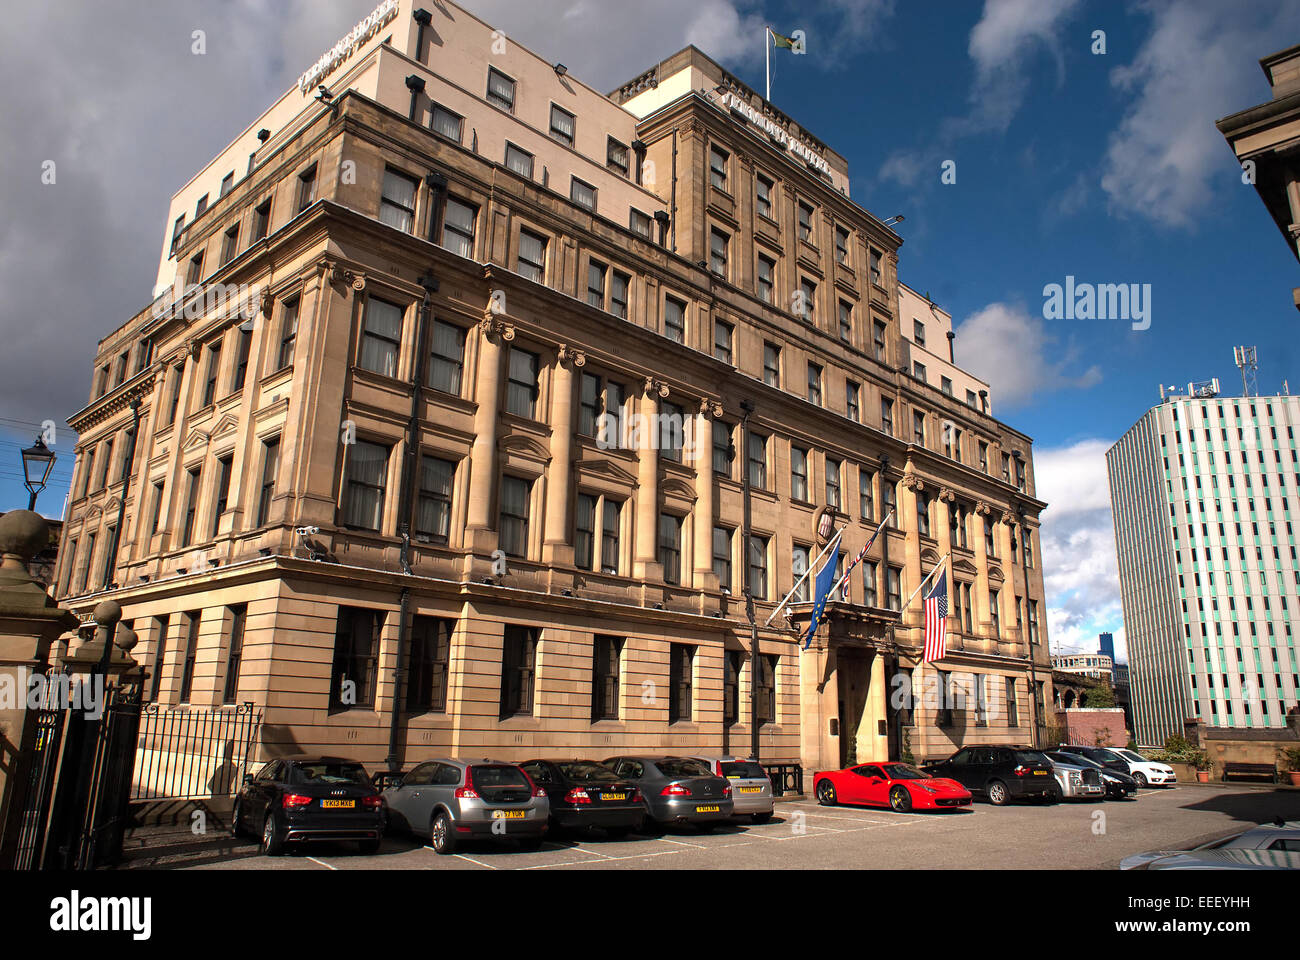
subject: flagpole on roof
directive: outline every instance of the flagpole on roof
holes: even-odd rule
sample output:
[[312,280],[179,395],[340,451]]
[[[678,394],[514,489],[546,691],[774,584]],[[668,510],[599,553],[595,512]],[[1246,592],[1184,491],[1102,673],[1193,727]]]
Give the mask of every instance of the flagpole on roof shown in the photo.
[[939,572],[950,559],[950,553],[944,555],[921,582],[913,593],[902,607],[900,611],[900,616],[909,609],[912,602],[915,598],[932,578]]
[[770,103],[771,85],[771,28],[765,26],[764,36],[765,40],[766,80],[766,98]]
[[770,625],[772,621],[799,588],[817,569],[819,563],[829,550],[837,544],[845,528],[840,528],[831,538],[815,559],[810,563],[808,568],[778,605],[774,609],[764,625],[765,627]]

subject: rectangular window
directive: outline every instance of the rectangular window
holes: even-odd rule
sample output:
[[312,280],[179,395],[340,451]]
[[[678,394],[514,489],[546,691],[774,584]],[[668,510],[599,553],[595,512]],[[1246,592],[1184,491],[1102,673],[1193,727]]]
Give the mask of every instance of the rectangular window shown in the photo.
[[665,583],[680,584],[682,579],[681,566],[681,542],[682,518],[666,513],[661,513],[659,521],[658,558],[663,567]]
[[619,719],[619,701],[620,663],[623,640],[617,637],[596,635],[593,642],[592,709],[592,722]]
[[886,333],[887,329],[886,324],[880,321],[873,321],[873,347],[875,359],[882,362],[886,361]]
[[941,376],[941,392],[950,397],[953,395],[953,385],[951,379],[945,376]]
[[329,707],[331,711],[343,711],[356,708],[367,709],[374,706],[379,640],[384,621],[384,612],[377,610],[359,608],[339,607],[332,667]]
[[309,169],[300,174],[298,188],[298,199],[296,212],[301,213],[315,202],[317,195],[317,168],[314,163]]
[[274,493],[276,476],[279,464],[280,437],[276,436],[263,441],[262,462],[262,470],[256,518],[256,526],[260,528],[269,522],[271,503]]
[[716,275],[725,279],[727,275],[728,251],[729,236],[721,230],[714,228],[711,230],[710,249],[710,269]]
[[191,698],[196,661],[201,615],[201,611],[193,611],[185,614],[187,623],[185,647],[182,666],[182,672],[177,700],[177,704],[188,704]]
[[842,463],[837,459],[827,457],[825,461],[825,472],[826,506],[838,510],[842,508],[841,497],[841,475]]
[[543,283],[547,240],[543,237],[526,230],[521,230],[516,271],[520,276],[538,283]]
[[628,177],[630,169],[628,146],[611,137],[607,137],[607,169],[617,173],[624,178]]
[[713,187],[724,191],[728,190],[728,167],[729,155],[726,151],[715,145],[711,145],[710,152],[710,182]]
[[505,163],[508,169],[526,179],[533,180],[534,156],[511,143],[507,142],[505,153]]
[[501,719],[532,715],[533,711],[537,648],[539,636],[538,628],[507,624],[504,628],[502,666],[502,680],[499,715]]
[[575,115],[556,105],[552,104],[550,114],[550,122],[549,133],[552,138],[568,146],[573,147],[575,140]]
[[236,335],[237,340],[236,347],[236,362],[232,392],[238,392],[242,390],[246,382],[248,366],[253,335],[250,321],[249,329],[245,329],[241,325]]
[[215,487],[215,499],[210,531],[210,539],[215,539],[218,535],[221,517],[228,509],[230,485],[233,460],[231,455],[217,459],[217,477]]
[[630,208],[630,212],[629,229],[634,233],[648,240],[653,240],[652,231],[652,218],[647,214],[634,208]]
[[732,532],[728,527],[714,526],[712,533],[712,565],[713,571],[718,578],[720,589],[726,592],[730,592],[732,585]]
[[878,250],[874,248],[869,248],[869,267],[870,277],[873,283],[879,286],[883,286],[882,259],[882,253]]
[[807,450],[796,446],[791,446],[791,498],[801,502],[809,502],[808,483],[808,461]]
[[773,220],[772,190],[774,186],[773,181],[759,173],[756,178],[756,207],[758,214],[770,220]]
[[464,329],[434,318],[432,322],[432,342],[428,372],[428,387],[457,397],[461,394],[466,333]]
[[925,326],[920,320],[914,320],[914,330],[913,339],[915,344],[924,348],[926,344],[925,333]]
[[602,574],[615,575],[619,574],[621,513],[621,502],[605,499],[603,506],[602,515],[601,570]]
[[842,265],[848,265],[850,234],[848,230],[838,225],[835,230],[835,254],[836,262]]
[[445,546],[449,543],[451,511],[456,464],[451,461],[427,455],[421,458],[420,482],[415,527],[417,538]]
[[811,596],[812,579],[803,576],[809,571],[810,561],[810,550],[808,546],[795,543],[792,547],[792,579],[796,585],[792,589],[791,597],[794,602],[807,602]]
[[116,526],[109,526],[106,530],[106,541],[103,564],[99,583],[105,587],[112,587],[115,582],[113,575],[116,567],[116,558],[118,547],[118,534]]
[[578,568],[589,570],[593,569],[595,561],[595,545],[598,498],[587,494],[578,494],[575,520],[575,564]]
[[798,205],[798,234],[799,240],[814,245],[812,220],[814,213],[814,208],[801,200]]
[[347,461],[343,515],[344,526],[367,530],[377,531],[381,528],[384,510],[389,450],[387,446],[359,440],[347,447]]
[[82,558],[77,577],[77,594],[84,594],[87,590],[90,573],[90,567],[93,561],[97,538],[97,534],[93,532],[87,536],[87,542],[85,554]]
[[748,480],[753,489],[768,490],[766,480],[766,453],[767,437],[754,433],[750,433],[748,443],[747,458]]
[[285,302],[282,312],[280,332],[280,341],[277,353],[276,370],[281,370],[293,365],[295,351],[299,309],[299,300],[296,298]]
[[672,462],[681,463],[685,437],[685,420],[684,411],[681,406],[666,401],[661,404],[660,411],[659,448],[661,457]]
[[865,560],[862,565],[863,569],[864,601],[866,606],[873,607],[878,604],[877,581],[878,565],[875,561]]
[[925,436],[926,418],[924,413],[919,411],[913,411],[913,439],[915,443],[924,445],[925,441]]
[[758,723],[774,723],[776,719],[776,672],[778,659],[776,655],[760,654],[757,659],[758,675],[756,683],[756,708]]
[[1006,713],[1009,727],[1019,727],[1016,681],[1015,677],[1003,677],[1004,682],[1006,706]]
[[209,204],[209,194],[203,194],[198,200],[196,204],[195,216],[195,220],[202,216],[208,208]]
[[612,315],[621,319],[627,319],[629,298],[630,276],[615,270],[611,272],[610,301],[609,311]]
[[515,97],[515,81],[490,66],[488,76],[487,101],[509,112],[513,112]]
[[846,416],[855,422],[860,422],[860,385],[852,380],[846,380]]
[[886,589],[888,609],[895,611],[901,610],[902,599],[901,586],[902,571],[900,567],[889,566],[886,575]]
[[501,485],[501,497],[499,531],[500,548],[509,556],[523,558],[527,556],[529,543],[529,518],[532,482],[522,478],[503,475]]
[[921,493],[916,496],[917,524],[919,534],[923,536],[930,536],[931,532],[930,525],[930,500],[927,494]]
[[410,665],[408,671],[406,705],[408,711],[414,714],[435,712],[442,713],[446,710],[450,655],[450,643],[454,620],[416,615],[412,623]]
[[402,336],[403,308],[375,297],[370,297],[367,301],[361,339],[360,355],[358,365],[363,369],[388,377],[396,377]]
[[996,638],[1001,638],[1000,618],[1000,591],[996,590],[990,591],[990,611],[993,636]]
[[740,721],[740,685],[739,680],[744,654],[740,651],[728,651],[725,656],[724,685],[724,724],[732,725]]
[[220,339],[208,344],[206,372],[202,406],[205,407],[213,404],[216,398],[222,346]]
[[454,198],[448,197],[445,204],[441,245],[451,252],[468,259],[473,259],[475,228],[477,210],[473,206]]
[[688,722],[692,719],[693,693],[693,663],[695,648],[682,644],[670,644],[669,712],[669,723]]
[[712,432],[713,468],[716,477],[732,479],[732,460],[734,455],[731,448],[732,430],[732,425],[720,420],[714,420]]
[[149,533],[150,538],[159,532],[165,486],[164,481],[160,480],[152,483],[152,496],[151,500],[152,506]]
[[201,251],[192,257],[187,270],[187,286],[197,285],[203,279],[203,271],[204,253]]
[[571,200],[589,211],[595,212],[597,205],[597,188],[573,176],[571,183]]
[[807,278],[802,278],[800,284],[800,299],[803,311],[802,318],[809,323],[815,322],[816,316],[816,294],[817,286],[815,282]]
[[749,569],[749,584],[754,598],[759,600],[766,599],[768,595],[768,558],[770,538],[752,534],[749,539],[747,560]]
[[809,361],[807,372],[807,384],[808,390],[807,399],[818,406],[822,406],[822,376],[823,368],[815,363]]
[[768,386],[780,387],[780,347],[770,342],[764,342],[764,381]]
[[271,199],[268,198],[256,207],[253,214],[252,229],[250,240],[250,244],[263,239],[268,235],[269,231],[271,208]]
[[840,299],[838,303],[839,316],[839,335],[842,342],[849,343],[852,339],[852,304]]
[[219,266],[223,267],[233,259],[238,250],[239,225],[236,224],[227,229],[223,235],[221,252]]
[[160,425],[169,427],[174,424],[179,407],[183,374],[183,367],[179,365],[170,369],[169,396],[166,408],[166,420]]
[[194,530],[200,484],[200,468],[196,467],[187,471],[187,481],[186,506],[181,538],[180,546],[185,547],[190,545],[193,541]]
[[147,698],[148,702],[156,703],[161,693],[162,674],[165,663],[167,643],[171,617],[167,616],[154,618],[155,636],[153,651],[149,693]]
[[174,223],[170,248],[169,257],[174,257],[176,253],[180,238],[184,229],[185,220],[184,215],[177,217]]
[[875,521],[873,476],[866,468],[859,468],[860,503],[860,516],[862,520]]
[[731,325],[721,320],[714,320],[714,358],[729,364],[732,362],[732,337],[733,329]]
[[918,362],[914,361],[913,366],[913,376],[917,379],[923,382],[927,382],[927,373],[925,365]]
[[664,334],[671,340],[680,343],[684,341],[684,322],[686,307],[684,302],[670,296],[665,298],[664,325]]
[[432,105],[431,127],[435,133],[458,144],[462,143],[463,135],[463,118],[442,106],[436,103]]
[[760,254],[757,259],[757,285],[759,298],[764,302],[770,304],[774,302],[775,269],[777,263],[771,258]]
[[236,703],[241,665],[247,610],[246,604],[228,608],[231,616],[231,628],[227,651],[227,658],[222,703],[228,705]]
[[219,198],[226,196],[230,191],[233,186],[234,178],[233,171],[226,174],[221,181],[219,193]]
[[512,346],[509,352],[506,409],[511,414],[533,420],[536,415],[536,406],[539,390],[539,356]]

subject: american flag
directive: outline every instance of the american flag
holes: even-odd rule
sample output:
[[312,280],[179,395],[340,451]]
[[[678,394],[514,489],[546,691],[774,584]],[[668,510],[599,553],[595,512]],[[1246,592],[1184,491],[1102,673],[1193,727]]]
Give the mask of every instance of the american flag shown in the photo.
[[941,571],[924,597],[925,625],[925,641],[923,662],[935,662],[943,659],[946,652],[946,621],[948,614],[948,604],[946,571]]

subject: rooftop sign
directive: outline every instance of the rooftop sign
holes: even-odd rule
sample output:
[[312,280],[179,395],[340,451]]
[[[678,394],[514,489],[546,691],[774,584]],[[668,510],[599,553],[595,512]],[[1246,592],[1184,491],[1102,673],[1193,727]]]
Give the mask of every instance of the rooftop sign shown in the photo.
[[751,106],[745,98],[733,93],[728,93],[723,99],[724,105],[734,113],[739,114],[808,165],[828,175],[832,173],[827,161],[798,139],[791,137],[786,129]]
[[397,15],[399,4],[398,0],[385,0],[374,11],[358,24],[342,39],[301,76],[298,84],[300,91],[304,93],[317,84],[355,53],[356,49],[370,39],[385,25]]

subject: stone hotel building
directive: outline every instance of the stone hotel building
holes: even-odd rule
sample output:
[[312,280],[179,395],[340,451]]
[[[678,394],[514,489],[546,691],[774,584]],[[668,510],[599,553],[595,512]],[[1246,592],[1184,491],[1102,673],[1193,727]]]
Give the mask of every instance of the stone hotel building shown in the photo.
[[[81,439],[56,576],[59,599],[84,617],[105,597],[121,602],[154,702],[203,710],[250,701],[263,711],[260,756],[328,748],[376,765],[435,756],[609,755],[634,750],[750,753],[756,715],[762,759],[819,768],[890,756],[939,757],[961,742],[1031,742],[1051,692],[1030,438],[994,418],[987,386],[956,366],[951,317],[898,279],[899,235],[851,199],[847,161],[695,48],[684,49],[603,95],[452,4],[389,0],[181,189],[170,203],[153,302],[99,343],[88,405],[68,420]],[[894,518],[806,651],[798,640],[810,617],[808,589],[769,628],[763,622],[838,526],[850,557],[891,508]],[[952,553],[947,659],[920,665],[921,602],[900,610],[925,573]],[[751,578],[758,632],[752,640],[743,591]],[[751,488],[752,537],[744,538],[746,476]]]

